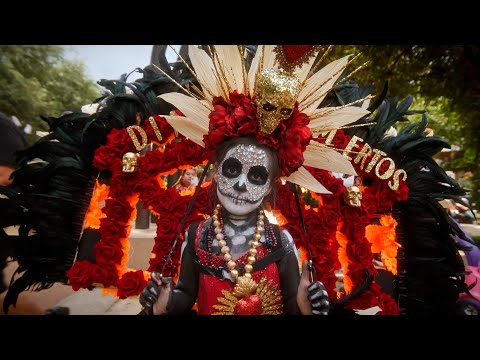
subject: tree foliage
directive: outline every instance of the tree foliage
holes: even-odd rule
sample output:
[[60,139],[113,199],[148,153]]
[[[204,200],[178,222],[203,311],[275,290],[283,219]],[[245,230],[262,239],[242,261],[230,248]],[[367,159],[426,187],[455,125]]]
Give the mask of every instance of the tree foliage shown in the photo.
[[471,187],[471,196],[480,210],[480,125],[480,47],[471,45],[359,45],[352,46],[335,45],[327,57],[327,62],[346,54],[363,54],[352,64],[357,66],[368,60],[367,67],[351,75],[359,84],[374,84],[374,94],[379,94],[388,81],[388,95],[403,98],[411,94],[414,98],[413,108],[426,110],[429,117],[429,127],[434,130],[435,135],[443,137],[452,145],[459,145],[461,149],[459,155],[445,164],[445,169],[465,173],[470,173],[474,176],[467,182]]
[[30,124],[33,129],[33,134],[26,139],[31,143],[36,139],[35,131],[45,131],[49,128],[46,123],[41,120],[40,116],[58,116],[65,111],[79,111],[82,106],[93,101],[99,96],[100,92],[93,81],[86,76],[84,65],[79,62],[64,59],[64,51],[61,46],[49,45],[0,45],[0,111],[8,115],[17,117],[23,125]]

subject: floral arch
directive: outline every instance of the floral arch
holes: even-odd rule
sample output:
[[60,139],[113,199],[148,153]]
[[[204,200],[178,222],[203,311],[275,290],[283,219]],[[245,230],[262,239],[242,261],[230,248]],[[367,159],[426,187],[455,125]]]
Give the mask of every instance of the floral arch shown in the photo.
[[[173,129],[162,116],[153,116],[141,126],[135,126],[119,130],[115,129],[108,135],[106,144],[96,150],[93,164],[100,170],[111,171],[110,186],[97,184],[86,219],[84,227],[98,228],[101,238],[94,248],[96,263],[85,260],[76,261],[67,273],[70,284],[74,290],[100,285],[120,298],[138,295],[144,287],[152,271],[162,272],[166,276],[176,276],[180,257],[181,233],[167,264],[165,260],[171,250],[193,194],[179,193],[173,188],[166,188],[161,176],[171,174],[180,169],[207,163],[204,149],[181,135],[176,137]],[[373,264],[373,253],[379,253],[387,269],[395,275],[397,250],[400,245],[396,242],[395,221],[391,215],[393,202],[405,200],[408,196],[408,189],[405,183],[406,175],[404,171],[396,168],[393,161],[355,136],[351,137],[338,130],[319,137],[319,142],[335,148],[350,160],[358,174],[370,185],[362,187],[362,207],[350,207],[343,199],[344,186],[342,180],[333,176],[328,171],[309,168],[310,172],[331,191],[331,195],[320,195],[310,192],[308,197],[296,197],[289,183],[278,184],[276,204],[270,204],[270,209],[280,225],[285,227],[292,235],[303,258],[310,254],[319,280],[325,284],[331,299],[342,299],[366,281],[366,274],[375,275],[376,270]],[[148,270],[127,268],[131,222],[136,216],[135,204],[139,199],[158,216],[156,233]],[[385,314],[397,314],[399,309],[394,300],[374,283],[347,306],[353,309],[363,309],[379,306]],[[212,188],[205,183],[198,191],[190,213],[185,219],[184,230],[193,222],[210,215],[212,208],[209,203]],[[156,150],[147,152],[139,157],[139,166],[136,172],[127,173],[122,171],[122,158],[125,153],[139,151],[138,134],[144,145],[151,142],[162,146]],[[338,292],[336,271],[343,268],[344,278],[344,291]],[[98,203],[104,200],[106,205],[100,210]],[[306,225],[304,230],[301,224],[301,217]]]

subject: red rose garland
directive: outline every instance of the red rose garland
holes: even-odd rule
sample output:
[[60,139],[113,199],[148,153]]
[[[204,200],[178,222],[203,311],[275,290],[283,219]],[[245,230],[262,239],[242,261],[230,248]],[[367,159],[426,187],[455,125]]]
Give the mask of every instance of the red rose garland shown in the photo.
[[[144,286],[144,282],[149,275],[140,270],[132,271],[125,268],[128,258],[128,237],[131,221],[135,216],[135,205],[138,199],[142,199],[145,207],[149,207],[159,215],[155,245],[152,251],[154,256],[150,261],[149,271],[160,271],[172,245],[191,196],[181,196],[173,189],[163,189],[157,179],[159,175],[173,173],[180,164],[195,166],[205,161],[202,148],[183,137],[181,142],[171,142],[173,130],[163,117],[153,117],[165,141],[161,143],[166,145],[165,151],[150,151],[141,157],[138,171],[125,174],[122,170],[122,157],[127,151],[136,152],[134,146],[126,129],[112,131],[107,137],[107,143],[96,150],[93,164],[101,170],[108,170],[112,172],[109,195],[102,210],[106,217],[101,219],[99,231],[102,239],[95,245],[96,264],[86,261],[77,261],[67,273],[71,285],[74,290],[91,287],[96,282],[106,287],[117,286],[117,295],[121,298],[139,294]],[[174,276],[178,267],[179,253],[182,237],[171,259],[164,272],[165,276]],[[204,217],[200,215],[207,212],[206,201],[197,202],[186,225]],[[149,139],[155,139],[153,128],[147,124],[141,127],[146,132]],[[204,196],[205,189],[200,189],[199,199]]]

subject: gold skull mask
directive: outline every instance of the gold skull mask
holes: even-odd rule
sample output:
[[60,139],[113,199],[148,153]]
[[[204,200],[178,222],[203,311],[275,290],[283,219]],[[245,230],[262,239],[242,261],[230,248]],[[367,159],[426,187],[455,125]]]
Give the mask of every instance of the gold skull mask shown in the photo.
[[360,189],[358,187],[354,186],[350,186],[345,189],[343,196],[344,202],[353,207],[360,207],[361,205],[362,194]]
[[279,124],[281,120],[288,119],[291,115],[300,91],[300,82],[296,76],[288,74],[282,70],[274,69],[264,69],[257,80],[256,89],[257,119],[259,122],[260,131],[267,134],[271,134]]
[[122,161],[123,169],[122,167],[123,172],[134,172],[137,170],[138,166],[138,161],[139,155],[136,153],[130,152],[128,152],[123,156]]

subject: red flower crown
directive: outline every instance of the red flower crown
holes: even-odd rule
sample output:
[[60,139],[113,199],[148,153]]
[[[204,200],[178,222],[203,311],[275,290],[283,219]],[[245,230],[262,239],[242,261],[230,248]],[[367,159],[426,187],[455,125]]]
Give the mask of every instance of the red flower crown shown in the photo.
[[260,143],[277,151],[281,176],[288,176],[302,166],[304,160],[303,153],[312,138],[312,132],[307,126],[310,120],[308,116],[298,110],[298,104],[296,104],[290,117],[279,124],[272,134],[265,134],[258,129],[258,122],[256,116],[256,105],[248,95],[239,94],[236,90],[229,94],[229,102],[221,97],[215,97],[212,103],[215,110],[210,113],[209,131],[203,138],[208,158],[212,160],[219,145],[230,138],[245,136],[254,136]]

